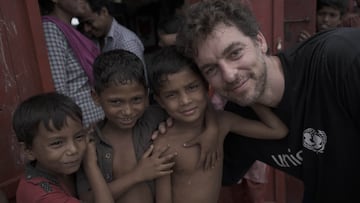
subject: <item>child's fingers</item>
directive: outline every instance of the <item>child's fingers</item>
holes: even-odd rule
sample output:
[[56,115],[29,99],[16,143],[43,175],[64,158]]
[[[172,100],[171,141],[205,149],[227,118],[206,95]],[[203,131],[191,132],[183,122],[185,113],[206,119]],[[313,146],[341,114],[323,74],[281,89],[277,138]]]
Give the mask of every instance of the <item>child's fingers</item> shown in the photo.
[[170,154],[163,157],[161,157],[159,158],[161,163],[166,163],[174,159],[174,157],[178,156],[177,155],[177,152]]
[[165,134],[167,130],[166,123],[165,122],[161,122],[158,127],[158,132],[161,134]]
[[167,146],[164,146],[154,149],[153,156],[157,158],[160,158],[162,155],[164,153],[168,150],[170,146],[169,145],[165,145]]
[[157,130],[153,132],[151,138],[153,140],[154,140],[158,137],[159,133],[159,131]]
[[192,147],[200,143],[199,137],[196,137],[192,139],[187,141],[187,142],[182,145],[185,147]]
[[168,119],[167,117],[166,123],[166,127],[172,127],[173,125],[173,120],[170,116]]
[[152,153],[154,148],[154,145],[150,145],[150,146],[145,152],[142,157],[143,158],[149,157]]
[[164,171],[172,170],[171,169],[175,164],[175,162],[168,162],[170,163],[162,164],[163,165],[159,166],[159,170],[163,172]]
[[211,155],[210,167],[213,168],[215,168],[215,165],[217,161],[217,155],[218,157],[217,151],[215,152]]

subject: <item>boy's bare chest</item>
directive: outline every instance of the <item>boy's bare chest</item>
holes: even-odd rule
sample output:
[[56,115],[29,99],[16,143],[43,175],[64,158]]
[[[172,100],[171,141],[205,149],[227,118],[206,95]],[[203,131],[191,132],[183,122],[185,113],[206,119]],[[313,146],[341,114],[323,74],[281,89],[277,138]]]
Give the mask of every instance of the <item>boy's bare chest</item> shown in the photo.
[[200,155],[200,147],[197,145],[187,148],[184,147],[183,144],[188,141],[192,138],[194,138],[195,137],[188,136],[184,137],[167,139],[163,144],[168,144],[170,147],[166,154],[170,153],[177,152],[178,155],[175,158],[175,164],[174,168],[176,173],[191,173],[196,169],[196,165],[199,159]]
[[127,139],[125,140],[117,140],[116,142],[112,142],[113,154],[113,176],[115,179],[122,176],[122,175],[127,173],[130,171],[135,167],[137,163],[133,144],[132,139]]

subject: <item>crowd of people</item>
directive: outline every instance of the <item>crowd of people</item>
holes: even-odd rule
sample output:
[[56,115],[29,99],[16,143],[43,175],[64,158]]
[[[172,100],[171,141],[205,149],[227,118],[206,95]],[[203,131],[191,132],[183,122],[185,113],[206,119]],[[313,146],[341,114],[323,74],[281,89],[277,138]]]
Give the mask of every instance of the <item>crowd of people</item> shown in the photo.
[[[360,184],[359,167],[357,163],[360,125],[360,77],[360,30],[352,27],[358,27],[356,4],[353,11],[347,13],[348,2],[340,0],[317,0],[317,34],[305,32],[300,33],[298,45],[270,56],[267,42],[249,5],[241,1],[225,0],[207,0],[188,5],[183,1],[173,1],[169,14],[160,19],[158,34],[160,47],[148,58],[144,57],[144,45],[134,32],[117,22],[108,0],[38,0],[42,16],[42,22],[55,91],[32,96],[19,104],[13,115],[13,128],[27,161],[24,173],[19,182],[16,196],[17,202],[77,202],[208,203],[221,201],[221,189],[233,184],[242,184],[255,189],[248,194],[248,202],[264,202],[264,182],[251,180],[249,169],[262,166],[260,174],[266,174],[266,166],[269,165],[297,178],[304,183],[303,202],[342,202],[357,199],[357,189]],[[80,20],[81,26],[78,30],[70,23],[74,16]]]

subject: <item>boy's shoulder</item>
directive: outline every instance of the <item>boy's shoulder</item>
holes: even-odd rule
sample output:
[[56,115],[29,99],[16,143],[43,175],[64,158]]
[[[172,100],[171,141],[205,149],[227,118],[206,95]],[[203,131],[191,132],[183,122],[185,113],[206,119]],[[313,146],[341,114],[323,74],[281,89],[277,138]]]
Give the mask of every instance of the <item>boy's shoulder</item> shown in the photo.
[[60,200],[64,202],[76,203],[80,202],[80,201],[66,192],[57,180],[56,178],[50,175],[35,168],[31,164],[27,164],[24,173],[19,182],[17,189],[16,196],[17,202],[26,202],[30,203],[35,202],[47,202],[58,201]]

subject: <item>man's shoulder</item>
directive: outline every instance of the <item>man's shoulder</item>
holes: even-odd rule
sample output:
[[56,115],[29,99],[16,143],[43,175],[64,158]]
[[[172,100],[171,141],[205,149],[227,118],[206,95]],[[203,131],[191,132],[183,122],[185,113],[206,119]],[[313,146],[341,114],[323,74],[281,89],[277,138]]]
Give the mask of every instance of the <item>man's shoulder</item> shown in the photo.
[[116,34],[122,33],[121,34],[122,36],[127,37],[134,37],[138,38],[136,34],[131,30],[123,25],[119,24],[115,19],[112,25],[114,30],[115,35]]

